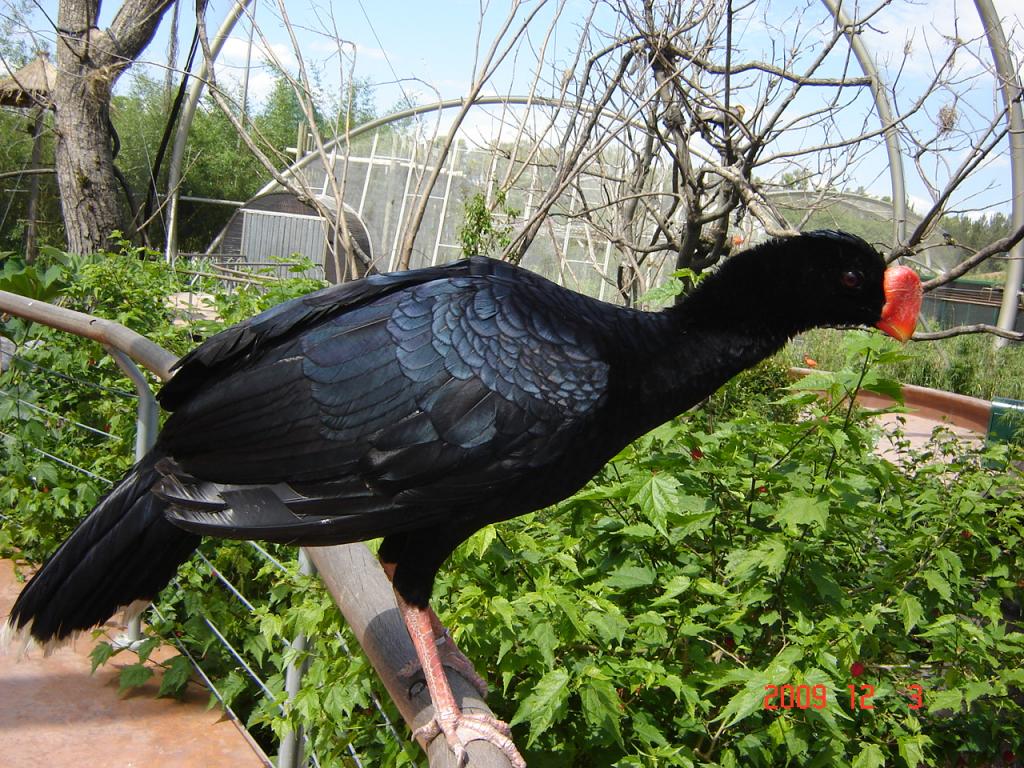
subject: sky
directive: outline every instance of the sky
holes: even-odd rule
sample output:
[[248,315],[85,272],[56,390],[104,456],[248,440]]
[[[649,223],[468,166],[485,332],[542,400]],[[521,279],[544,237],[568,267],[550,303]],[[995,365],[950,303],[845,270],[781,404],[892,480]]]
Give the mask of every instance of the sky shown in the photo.
[[[295,41],[287,35],[277,0],[253,0],[250,9],[257,27],[249,81],[249,96],[257,102],[266,96],[275,78],[269,60],[295,72],[299,52],[308,65],[316,69],[327,90],[352,75],[369,84],[378,113],[386,113],[405,99],[421,103],[461,97],[468,91],[474,70],[511,6],[507,3],[448,0],[441,2],[412,2],[404,0],[288,0],[286,11],[295,31]],[[979,41],[970,53],[962,52],[954,67],[960,86],[936,95],[915,118],[924,131],[938,120],[941,107],[954,108],[960,127],[985,125],[1002,104],[992,77],[983,72],[991,61],[974,4],[968,0],[896,0],[873,15],[863,34],[888,83],[894,84],[898,105],[908,106],[923,89],[954,38]],[[526,93],[543,57],[542,78],[553,84],[578,50],[578,27],[592,6],[582,0],[541,3],[534,1],[523,4],[517,18],[537,12],[528,33],[484,90],[491,93]],[[737,16],[735,47],[737,58],[768,60],[786,46],[798,47],[827,27],[827,12],[819,0],[772,0],[752,3],[752,9]],[[969,211],[1009,210],[1009,153],[1003,150],[978,175],[980,180],[957,204]],[[937,165],[906,166],[911,203],[920,210],[928,204],[929,190],[922,177],[940,179],[962,160],[965,147],[945,137],[949,147]],[[238,23],[219,58],[217,73],[222,82],[240,81],[248,53],[249,18]],[[860,155],[853,178],[843,181],[881,196],[890,191],[886,157],[875,148]],[[1019,0],[994,0],[1017,56],[1024,56],[1024,15]],[[149,73],[160,78],[167,62],[169,12],[143,58]],[[24,24],[40,39],[53,40],[48,18],[55,18],[56,0],[28,0],[36,5]],[[182,5],[178,64],[182,61],[192,33],[191,4]],[[211,32],[219,27],[232,4],[226,0],[210,0],[206,19]],[[610,32],[619,21],[612,4],[599,4],[594,12],[595,25]],[[814,128],[794,128],[788,140],[795,145],[821,141]],[[469,130],[484,134],[494,130],[492,119],[483,112],[471,118]],[[101,12],[100,27],[107,25],[120,4],[108,1]],[[11,16],[13,0],[0,0],[3,16]],[[837,68],[847,53],[844,49],[833,57]],[[639,0],[619,0],[623,5],[639,6]],[[859,12],[876,5],[862,3]]]

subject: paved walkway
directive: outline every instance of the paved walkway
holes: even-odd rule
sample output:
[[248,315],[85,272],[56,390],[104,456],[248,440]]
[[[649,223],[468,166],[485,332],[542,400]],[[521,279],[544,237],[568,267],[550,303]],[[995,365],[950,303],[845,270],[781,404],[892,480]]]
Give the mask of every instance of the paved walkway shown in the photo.
[[[922,449],[929,443],[936,428],[941,427],[953,435],[967,448],[981,448],[985,440],[988,420],[987,402],[915,387],[906,387],[904,392],[906,413],[881,415],[876,418],[887,433],[899,426],[902,432],[902,440],[909,442],[910,449],[916,451]],[[884,434],[875,449],[879,454],[895,462],[899,460],[901,449]],[[866,408],[883,408],[892,405],[892,400],[870,393],[862,393],[857,400]]]
[[[155,675],[145,686],[118,696],[118,674],[121,666],[135,661],[135,656],[116,657],[91,675],[89,653],[95,643],[88,634],[45,658],[40,650],[29,651],[19,662],[13,651],[5,655],[0,651],[0,764],[6,768],[64,768],[87,766],[129,768],[257,768],[266,764],[242,731],[217,708],[207,709],[209,692],[199,685],[191,685],[183,701],[155,698],[162,670],[154,665]],[[0,560],[0,621],[5,620],[21,587],[10,561]],[[164,654],[153,653],[159,659],[175,655],[173,649],[164,649]],[[107,624],[111,634],[117,634],[121,628]]]

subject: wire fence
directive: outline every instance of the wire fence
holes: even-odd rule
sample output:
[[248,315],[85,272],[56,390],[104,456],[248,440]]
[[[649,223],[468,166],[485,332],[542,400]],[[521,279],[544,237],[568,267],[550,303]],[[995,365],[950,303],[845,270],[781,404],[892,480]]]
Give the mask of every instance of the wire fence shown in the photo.
[[[75,476],[94,486],[97,496],[114,484],[115,472],[82,465],[81,451],[69,451],[67,446],[80,446],[84,440],[100,452],[121,458],[121,464],[126,466],[131,440],[110,426],[87,423],[86,418],[66,410],[69,403],[104,399],[108,413],[119,414],[122,422],[134,421],[138,394],[100,381],[93,375],[58,370],[32,359],[37,343],[24,345],[5,358],[7,370],[0,375],[0,461],[15,459],[26,467],[28,483],[44,493],[59,485],[75,487]],[[196,614],[214,641],[230,659],[235,669],[281,718],[286,716],[289,702],[300,689],[305,668],[302,657],[315,651],[307,637],[280,638],[281,659],[293,658],[287,667],[270,671],[289,682],[284,696],[269,682],[266,666],[246,651],[247,639],[236,637],[211,614],[201,610]],[[233,708],[231,698],[216,682],[223,672],[208,670],[204,661],[210,654],[189,645],[181,639],[172,635],[162,638],[184,655],[228,715],[244,729],[247,719]],[[249,614],[257,613],[259,599],[250,596],[205,554],[199,551],[195,563],[219,586],[222,597]],[[309,749],[308,723],[294,732],[286,731],[277,748],[278,767],[321,766],[318,756]],[[245,542],[255,559],[268,565],[285,583],[297,570],[256,542]],[[382,728],[398,745],[408,745],[375,693],[370,698]],[[371,764],[349,740],[345,748],[350,764],[359,768]],[[0,521],[9,529],[23,525],[19,508],[0,513]],[[266,764],[273,764],[266,751],[272,751],[262,731],[259,739],[249,734]],[[155,605],[150,608],[158,623],[167,625],[166,608]],[[351,656],[350,647],[340,632],[334,636],[347,656]],[[311,571],[311,566],[300,564],[300,570]],[[177,587],[188,590],[188,586],[176,581]],[[118,469],[116,461],[109,468]]]

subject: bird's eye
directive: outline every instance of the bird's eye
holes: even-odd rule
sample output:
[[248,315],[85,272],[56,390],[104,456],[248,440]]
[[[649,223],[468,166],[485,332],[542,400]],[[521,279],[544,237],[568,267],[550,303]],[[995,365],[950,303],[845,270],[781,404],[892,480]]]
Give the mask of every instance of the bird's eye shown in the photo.
[[862,285],[863,279],[863,275],[860,271],[854,270],[849,270],[842,273],[841,278],[842,284],[849,289],[857,289]]

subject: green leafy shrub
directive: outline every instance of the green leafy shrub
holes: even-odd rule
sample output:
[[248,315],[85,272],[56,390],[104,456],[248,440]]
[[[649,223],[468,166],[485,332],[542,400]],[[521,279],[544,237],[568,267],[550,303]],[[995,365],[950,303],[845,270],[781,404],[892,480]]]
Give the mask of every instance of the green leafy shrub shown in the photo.
[[[50,553],[92,507],[109,486],[107,480],[118,479],[132,462],[135,430],[135,390],[110,356],[97,343],[7,316],[0,331],[18,345],[20,353],[0,379],[0,454],[5,482],[0,490],[0,509],[6,517],[3,556],[14,553],[35,561]],[[132,251],[75,258],[45,247],[34,266],[5,264],[5,274],[17,276],[20,290],[33,290],[33,297],[53,300],[53,286],[60,286],[63,306],[119,321],[168,348],[182,352],[189,344],[185,331],[172,327],[164,299],[169,292],[180,289],[180,283],[165,263]]]
[[[978,334],[912,344],[907,356],[882,366],[886,375],[907,384],[914,384],[990,400],[997,396],[1024,400],[1024,344],[1016,343],[995,351],[990,336]],[[784,353],[791,365],[803,366],[807,357],[813,358],[821,368],[832,370],[843,365],[844,353],[840,334],[826,329],[807,333]]]
[[464,222],[459,230],[459,238],[464,256],[483,255],[495,256],[510,243],[514,220],[521,213],[507,203],[505,190],[496,190],[494,205],[488,205],[485,195],[481,193],[475,193],[464,204]]
[[[459,551],[439,582],[439,596],[463,649],[475,659],[491,659],[491,675],[506,703],[495,706],[515,724],[531,765],[642,766],[828,765],[841,766],[943,764],[963,755],[967,764],[986,764],[1020,739],[1023,635],[1006,605],[1021,599],[1021,474],[1007,465],[1005,446],[989,452],[999,471],[954,447],[950,456],[909,456],[902,470],[871,452],[877,433],[868,418],[842,398],[859,385],[890,392],[893,386],[862,363],[869,357],[892,365],[892,353],[875,337],[856,335],[852,342],[856,366],[816,376],[803,386],[824,388],[827,400],[798,390],[785,399],[805,415],[797,422],[771,422],[749,411],[706,431],[700,413],[661,427],[622,452],[588,488],[554,508],[480,533]],[[824,686],[828,704],[822,709],[765,710],[766,685]],[[871,684],[873,710],[849,707],[849,685],[856,685],[857,702]],[[924,706],[912,711],[914,685],[921,686]]]

